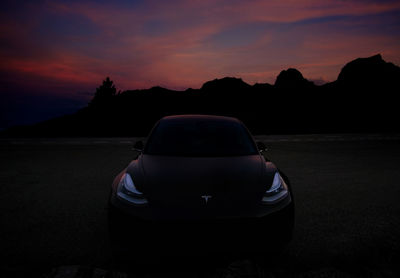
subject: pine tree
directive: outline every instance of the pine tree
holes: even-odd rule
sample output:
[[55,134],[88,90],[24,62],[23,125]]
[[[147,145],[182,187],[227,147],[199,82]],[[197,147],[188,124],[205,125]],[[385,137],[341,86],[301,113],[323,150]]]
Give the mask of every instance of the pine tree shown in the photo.
[[114,86],[112,79],[111,81],[109,77],[106,77],[101,86],[97,88],[94,96],[90,103],[91,106],[96,105],[100,105],[106,104],[113,100],[114,97],[116,96],[117,92],[115,85]]

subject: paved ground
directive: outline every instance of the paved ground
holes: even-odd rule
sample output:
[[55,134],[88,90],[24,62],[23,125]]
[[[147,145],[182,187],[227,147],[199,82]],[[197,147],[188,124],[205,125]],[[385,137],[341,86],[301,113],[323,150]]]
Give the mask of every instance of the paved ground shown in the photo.
[[243,258],[200,257],[196,258],[179,257],[166,263],[156,263],[146,268],[139,269],[116,264],[110,256],[107,234],[107,197],[112,179],[136,154],[131,148],[135,138],[122,138],[26,139],[1,139],[0,144],[0,277],[15,276],[32,277],[44,274],[50,277],[244,277],[396,277],[399,272],[400,234],[400,135],[338,135],[278,136],[259,136],[269,147],[266,155],[278,165],[291,179],[295,196],[297,217],[295,236],[290,245],[274,258],[253,257]]

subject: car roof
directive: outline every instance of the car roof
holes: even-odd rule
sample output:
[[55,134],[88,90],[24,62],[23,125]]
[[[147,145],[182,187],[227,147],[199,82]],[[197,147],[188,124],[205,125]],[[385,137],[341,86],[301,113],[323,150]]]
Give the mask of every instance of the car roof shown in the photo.
[[240,123],[240,122],[237,118],[225,116],[210,115],[194,114],[187,114],[183,115],[175,115],[163,117],[160,121],[164,122],[167,121],[172,121],[176,122],[182,121],[184,122],[193,120],[194,121],[200,120],[211,121],[216,121],[233,122]]

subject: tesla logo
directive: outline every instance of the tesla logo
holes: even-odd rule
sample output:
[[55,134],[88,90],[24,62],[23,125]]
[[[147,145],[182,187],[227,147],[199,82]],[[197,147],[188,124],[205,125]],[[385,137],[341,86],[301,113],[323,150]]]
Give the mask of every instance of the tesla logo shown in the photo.
[[207,205],[209,199],[213,197],[209,195],[204,195],[200,197],[203,198],[205,201]]

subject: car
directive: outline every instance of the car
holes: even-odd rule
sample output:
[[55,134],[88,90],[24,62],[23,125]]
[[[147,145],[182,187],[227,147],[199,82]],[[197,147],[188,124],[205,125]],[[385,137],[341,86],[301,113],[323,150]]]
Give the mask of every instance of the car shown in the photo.
[[140,153],[113,181],[109,198],[109,225],[110,237],[113,245],[143,252],[155,248],[163,250],[177,250],[181,247],[197,250],[228,250],[245,247],[256,248],[264,245],[266,249],[278,242],[287,243],[292,238],[294,223],[294,201],[289,179],[270,161],[264,157],[266,146],[261,142],[255,142],[249,131],[241,121],[231,117],[207,115],[176,115],[165,117],[158,121],[151,131],[145,144],[141,141],[136,142],[134,148]]

